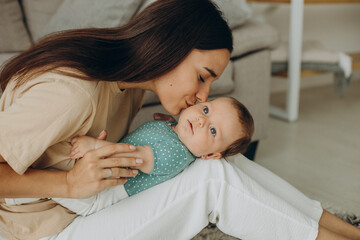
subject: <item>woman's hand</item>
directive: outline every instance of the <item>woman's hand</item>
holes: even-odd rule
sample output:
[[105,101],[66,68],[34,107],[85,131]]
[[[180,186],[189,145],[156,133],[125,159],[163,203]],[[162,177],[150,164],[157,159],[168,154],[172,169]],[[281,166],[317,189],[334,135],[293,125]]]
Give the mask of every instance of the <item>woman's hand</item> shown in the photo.
[[124,168],[124,167],[137,168],[143,164],[137,162],[135,157],[113,157],[113,155],[120,153],[130,153],[136,150],[134,146],[122,143],[118,143],[116,144],[108,145],[95,150],[90,151],[84,155],[84,157],[77,161],[73,168],[68,172],[66,177],[68,188],[70,198],[86,198],[96,194],[109,187],[125,184],[126,180],[125,177],[133,177],[137,175],[138,170]]
[[159,113],[154,113],[153,116],[154,120],[170,121],[177,122],[177,120],[173,117],[170,115]]

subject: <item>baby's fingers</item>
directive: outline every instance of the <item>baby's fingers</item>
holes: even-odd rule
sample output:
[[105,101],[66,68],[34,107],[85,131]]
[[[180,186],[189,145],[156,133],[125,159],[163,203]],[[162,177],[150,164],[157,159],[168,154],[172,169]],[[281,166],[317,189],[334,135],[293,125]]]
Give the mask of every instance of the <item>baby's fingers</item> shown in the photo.
[[78,151],[79,146],[77,145],[79,144],[76,144],[72,146],[71,151],[71,152]]
[[78,151],[74,150],[76,149],[71,149],[70,153],[69,154],[70,157],[76,154]]
[[73,139],[72,137],[71,144],[73,145],[78,141],[79,137],[74,137]]
[[71,159],[74,159],[72,160],[77,159],[83,157],[81,153],[78,151],[72,151],[69,155]]

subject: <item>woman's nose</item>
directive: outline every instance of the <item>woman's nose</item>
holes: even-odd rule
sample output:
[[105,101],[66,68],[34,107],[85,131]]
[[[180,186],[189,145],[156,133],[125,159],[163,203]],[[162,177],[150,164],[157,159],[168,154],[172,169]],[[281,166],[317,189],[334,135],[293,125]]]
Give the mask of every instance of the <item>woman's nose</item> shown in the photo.
[[205,86],[202,86],[196,94],[196,101],[202,102],[206,102],[208,98],[210,90],[210,84],[209,84]]

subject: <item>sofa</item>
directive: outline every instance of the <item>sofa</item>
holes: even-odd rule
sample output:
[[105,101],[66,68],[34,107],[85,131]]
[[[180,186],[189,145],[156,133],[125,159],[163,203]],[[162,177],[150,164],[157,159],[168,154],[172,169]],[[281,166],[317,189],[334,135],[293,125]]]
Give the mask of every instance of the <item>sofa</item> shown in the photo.
[[[276,47],[279,41],[279,36],[277,31],[268,25],[251,20],[251,10],[244,0],[214,0],[223,12],[233,32],[234,48],[230,62],[221,77],[211,86],[210,98],[222,96],[232,96],[239,100],[248,107],[253,116],[255,123],[255,131],[250,149],[245,155],[253,159],[258,141],[266,137],[269,107],[270,61],[270,50]],[[91,27],[114,27],[124,23],[154,0],[41,0],[0,0],[0,65],[29,47],[40,38],[53,32],[68,29]],[[154,112],[166,113],[155,94],[147,91],[143,107],[132,124],[131,129],[135,128],[145,121],[151,120]]]

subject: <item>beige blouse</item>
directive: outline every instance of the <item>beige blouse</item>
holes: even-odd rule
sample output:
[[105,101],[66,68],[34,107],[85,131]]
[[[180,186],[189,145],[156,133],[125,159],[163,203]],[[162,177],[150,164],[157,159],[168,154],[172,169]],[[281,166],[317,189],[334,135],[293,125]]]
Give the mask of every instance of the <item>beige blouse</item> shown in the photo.
[[[80,135],[97,136],[103,130],[108,130],[107,140],[115,142],[127,134],[131,122],[142,105],[144,91],[140,89],[128,89],[121,91],[115,82],[96,81],[86,81],[50,72],[42,75],[22,85],[14,91],[14,82],[10,81],[0,100],[0,153],[10,166],[19,174],[23,174],[29,167],[36,168],[53,168],[61,170],[70,170],[74,165],[74,161],[69,158],[72,138]],[[77,216],[53,201],[44,199],[36,202],[14,206],[9,206],[0,200],[0,236],[11,239],[36,239],[54,234],[61,231]]]

